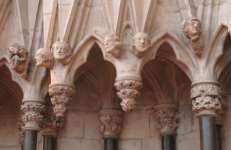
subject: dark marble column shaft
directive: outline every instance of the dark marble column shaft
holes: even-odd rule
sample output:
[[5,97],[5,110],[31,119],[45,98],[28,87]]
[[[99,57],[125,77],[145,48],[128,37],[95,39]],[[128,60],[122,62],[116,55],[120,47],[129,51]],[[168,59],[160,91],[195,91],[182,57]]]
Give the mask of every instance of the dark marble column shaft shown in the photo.
[[106,138],[104,140],[104,150],[118,150],[118,139]]
[[175,141],[175,135],[162,135],[162,150],[176,150]]
[[37,131],[35,130],[26,130],[25,132],[24,130],[25,137],[24,139],[23,150],[36,150],[37,144]]
[[55,150],[56,148],[56,137],[52,136],[44,136],[43,143],[43,150]]
[[216,130],[215,119],[214,117],[204,116],[206,117],[201,117],[199,118],[200,130],[200,142],[201,150],[216,150],[217,146],[216,145],[217,141],[216,143]]

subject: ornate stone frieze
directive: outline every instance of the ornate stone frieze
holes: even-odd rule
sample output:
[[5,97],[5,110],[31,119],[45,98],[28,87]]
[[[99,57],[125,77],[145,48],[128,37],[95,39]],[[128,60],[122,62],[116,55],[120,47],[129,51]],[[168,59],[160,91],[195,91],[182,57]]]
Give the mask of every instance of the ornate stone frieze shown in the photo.
[[23,114],[22,117],[22,121],[24,122],[25,126],[21,128],[24,130],[41,130],[40,125],[41,127],[41,123],[43,120],[43,116],[40,114],[45,111],[45,105],[39,104],[41,103],[33,102],[27,102],[22,105],[21,106],[21,110],[25,112],[24,116]]
[[73,55],[70,47],[69,44],[63,41],[59,41],[55,42],[52,46],[51,52],[52,52],[55,59],[64,65],[67,65],[72,59]]
[[190,43],[195,52],[195,53],[199,58],[201,55],[202,51],[204,47],[204,44],[203,35],[201,31],[201,23],[199,19],[195,17],[190,17],[192,18],[189,18],[183,21],[182,24],[183,32],[186,38],[190,39]]
[[150,37],[149,35],[145,33],[140,32],[136,34],[135,34],[133,38],[133,43],[134,53],[138,58],[139,56],[139,58],[144,56],[145,52],[147,51],[150,46]]
[[199,112],[198,116],[217,116],[216,111],[220,109],[221,109],[220,96],[221,91],[219,87],[217,85],[207,84],[201,84],[203,85],[198,85],[194,86],[191,90],[191,95],[193,108],[193,111]]
[[49,89],[49,93],[52,98],[51,99],[52,104],[54,105],[53,110],[54,108],[54,112],[57,118],[62,118],[64,117],[67,110],[67,105],[68,107],[69,102],[74,94],[75,93],[75,89],[74,86],[60,85],[50,85]]
[[29,53],[24,47],[19,45],[16,43],[12,44],[11,43],[8,47],[9,53],[9,59],[11,68],[17,72],[23,79],[26,79],[27,77],[27,73],[28,67],[30,60]]
[[39,67],[43,67],[41,66],[48,68],[52,69],[51,68],[53,67],[54,63],[54,59],[53,54],[52,54],[50,49],[48,48],[42,48],[38,50],[35,57],[37,64],[35,64]]
[[143,86],[142,82],[133,80],[120,80],[122,81],[118,81],[114,84],[115,88],[120,92],[117,92],[118,97],[121,99],[122,99],[121,105],[123,110],[127,112],[130,112],[134,110],[136,103],[135,98],[141,93],[138,90]]
[[101,110],[99,113],[99,117],[101,124],[99,128],[100,132],[102,133],[104,138],[118,138],[120,133],[122,133],[123,129],[123,115],[122,117],[123,112],[119,110],[113,109],[108,109],[104,110]]
[[160,130],[162,135],[165,134],[171,135],[176,134],[176,130],[180,124],[179,121],[179,115],[177,111],[177,106],[173,104],[161,104],[163,105],[159,105],[155,106],[155,114],[157,117],[156,125]]
[[118,58],[120,55],[122,44],[121,40],[120,39],[117,35],[113,34],[108,35],[106,36],[104,41],[104,45],[106,52],[111,54],[115,57]]

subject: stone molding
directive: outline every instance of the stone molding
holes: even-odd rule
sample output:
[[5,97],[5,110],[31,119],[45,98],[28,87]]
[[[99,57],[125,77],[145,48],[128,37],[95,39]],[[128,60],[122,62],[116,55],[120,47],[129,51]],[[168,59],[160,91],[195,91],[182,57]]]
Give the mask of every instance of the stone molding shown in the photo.
[[155,111],[155,115],[157,116],[156,127],[160,129],[160,134],[163,135],[172,135],[176,134],[176,130],[179,126],[180,125],[179,120],[178,108],[177,105],[171,104],[162,104],[154,107]]
[[22,117],[22,121],[23,121],[25,126],[22,127],[23,130],[36,130],[40,131],[41,129],[41,124],[44,118],[42,117],[44,116],[40,114],[45,111],[45,105],[40,104],[42,103],[34,102],[27,102],[22,105],[21,106],[21,110],[25,112],[24,116],[23,114]]
[[14,44],[10,44],[8,47],[9,53],[9,63],[12,69],[18,73],[23,79],[26,79],[27,77],[27,72],[30,60],[29,53],[25,48],[25,47],[18,45],[20,44],[15,43]]
[[75,92],[75,87],[73,86],[67,85],[63,85],[65,84],[59,85],[60,84],[54,85],[54,84],[49,86],[49,91],[48,91],[51,97],[51,101],[54,106],[53,109],[55,114],[57,118],[64,118],[66,113],[68,104]]
[[107,109],[99,111],[99,119],[101,123],[101,125],[99,127],[100,132],[103,134],[103,138],[119,138],[119,134],[122,133],[123,129],[123,112],[121,110],[113,109]]
[[195,54],[199,57],[201,56],[203,48],[204,48],[204,42],[203,35],[201,31],[201,23],[199,19],[195,17],[191,17],[187,19],[182,22],[182,30],[186,38],[190,39],[190,43],[195,52]]
[[119,80],[121,81],[116,81],[114,85],[115,87],[119,92],[117,92],[118,97],[123,101],[120,103],[123,110],[127,112],[132,112],[134,110],[136,103],[135,98],[140,95],[140,92],[138,90],[143,86],[142,82],[134,80]]
[[221,109],[221,105],[220,100],[219,100],[221,96],[221,92],[220,88],[216,85],[212,84],[198,84],[200,85],[196,85],[191,89],[192,107],[193,111],[198,112],[198,117],[206,116],[210,116],[217,117],[217,115],[216,111]]

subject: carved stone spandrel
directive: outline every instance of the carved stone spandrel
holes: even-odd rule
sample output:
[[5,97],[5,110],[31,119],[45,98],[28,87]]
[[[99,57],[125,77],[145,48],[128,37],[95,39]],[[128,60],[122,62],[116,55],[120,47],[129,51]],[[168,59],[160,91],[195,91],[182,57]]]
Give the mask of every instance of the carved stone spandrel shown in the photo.
[[53,67],[54,63],[54,59],[53,54],[52,54],[50,49],[48,48],[42,48],[38,50],[35,57],[36,61],[37,64],[35,64],[39,67],[51,68],[50,69]]
[[75,87],[71,85],[59,84],[54,84],[49,86],[49,91],[48,91],[51,97],[51,101],[54,106],[53,109],[55,114],[57,118],[64,118],[66,113],[68,104],[75,92]]
[[154,107],[155,110],[155,114],[157,117],[156,125],[160,130],[161,135],[172,135],[176,134],[176,129],[179,127],[180,123],[179,119],[180,120],[178,112],[177,108],[178,109],[177,105],[171,104],[162,104]]
[[191,46],[194,50],[196,55],[199,57],[201,56],[203,48],[204,48],[204,42],[203,35],[201,31],[201,23],[199,19],[195,17],[191,17],[187,19],[182,22],[182,30],[186,38],[190,39],[190,42]]
[[30,60],[29,53],[25,48],[25,47],[18,45],[20,44],[15,43],[13,44],[9,44],[8,48],[9,52],[9,60],[11,68],[17,72],[23,79],[26,79],[27,77],[27,73]]
[[122,44],[121,40],[120,39],[117,35],[113,34],[109,34],[111,35],[107,35],[104,40],[104,45],[106,52],[111,54],[115,57],[118,58],[120,55]]
[[122,133],[123,129],[123,112],[121,110],[113,109],[104,109],[106,110],[101,110],[99,113],[99,117],[101,124],[99,127],[100,132],[103,134],[103,138],[119,138],[119,134]]
[[211,84],[198,84],[200,85],[195,85],[191,90],[191,95],[192,101],[193,111],[198,112],[198,117],[205,116],[210,116],[217,117],[217,115],[216,111],[220,110],[221,108],[220,97],[222,96],[220,95],[221,91],[220,89],[217,85]]
[[150,46],[150,36],[147,34],[142,32],[138,32],[140,33],[135,34],[133,38],[133,43],[134,53],[136,56],[140,58],[144,56],[145,52],[147,51]]
[[123,100],[122,101],[120,104],[123,110],[127,112],[132,112],[134,110],[136,103],[135,98],[140,95],[140,92],[138,91],[143,85],[141,81],[131,80],[119,80],[114,83],[115,88],[120,92],[117,92],[118,97]]
[[23,114],[22,117],[22,121],[23,121],[25,126],[22,127],[23,130],[36,130],[40,131],[41,129],[41,124],[44,118],[43,119],[43,115],[41,115],[45,110],[45,105],[42,104],[37,102],[27,102],[22,105],[21,106],[21,110],[25,112],[24,116]]
[[69,44],[63,41],[59,41],[55,42],[52,46],[51,51],[52,52],[54,57],[56,60],[64,65],[70,64],[69,63],[72,59],[73,55],[70,47]]

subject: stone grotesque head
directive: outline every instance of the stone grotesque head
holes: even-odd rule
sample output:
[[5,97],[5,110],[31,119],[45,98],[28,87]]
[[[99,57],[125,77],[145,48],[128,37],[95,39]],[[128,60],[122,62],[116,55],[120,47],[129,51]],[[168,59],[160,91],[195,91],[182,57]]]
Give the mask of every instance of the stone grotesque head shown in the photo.
[[38,50],[35,57],[37,64],[35,64],[39,67],[43,66],[44,67],[48,68],[52,68],[54,64],[54,58],[52,53],[51,52],[49,48],[42,48]]
[[55,59],[61,63],[65,65],[67,64],[71,61],[72,57],[72,52],[70,48],[69,44],[63,41],[59,41],[55,42],[52,46],[51,52],[52,52]]
[[138,57],[142,57],[147,50],[150,46],[150,37],[149,35],[145,33],[140,32],[136,34],[135,34],[133,38],[133,42],[134,54]]
[[192,18],[187,18],[189,19],[185,20],[182,22],[183,32],[186,37],[187,38],[192,40],[190,41],[195,41],[200,37],[201,31],[201,23],[199,19],[195,17],[190,17]]
[[119,57],[120,56],[121,46],[122,48],[122,43],[120,39],[117,35],[113,34],[108,35],[106,36],[104,41],[104,45],[106,52],[111,54],[115,57]]

